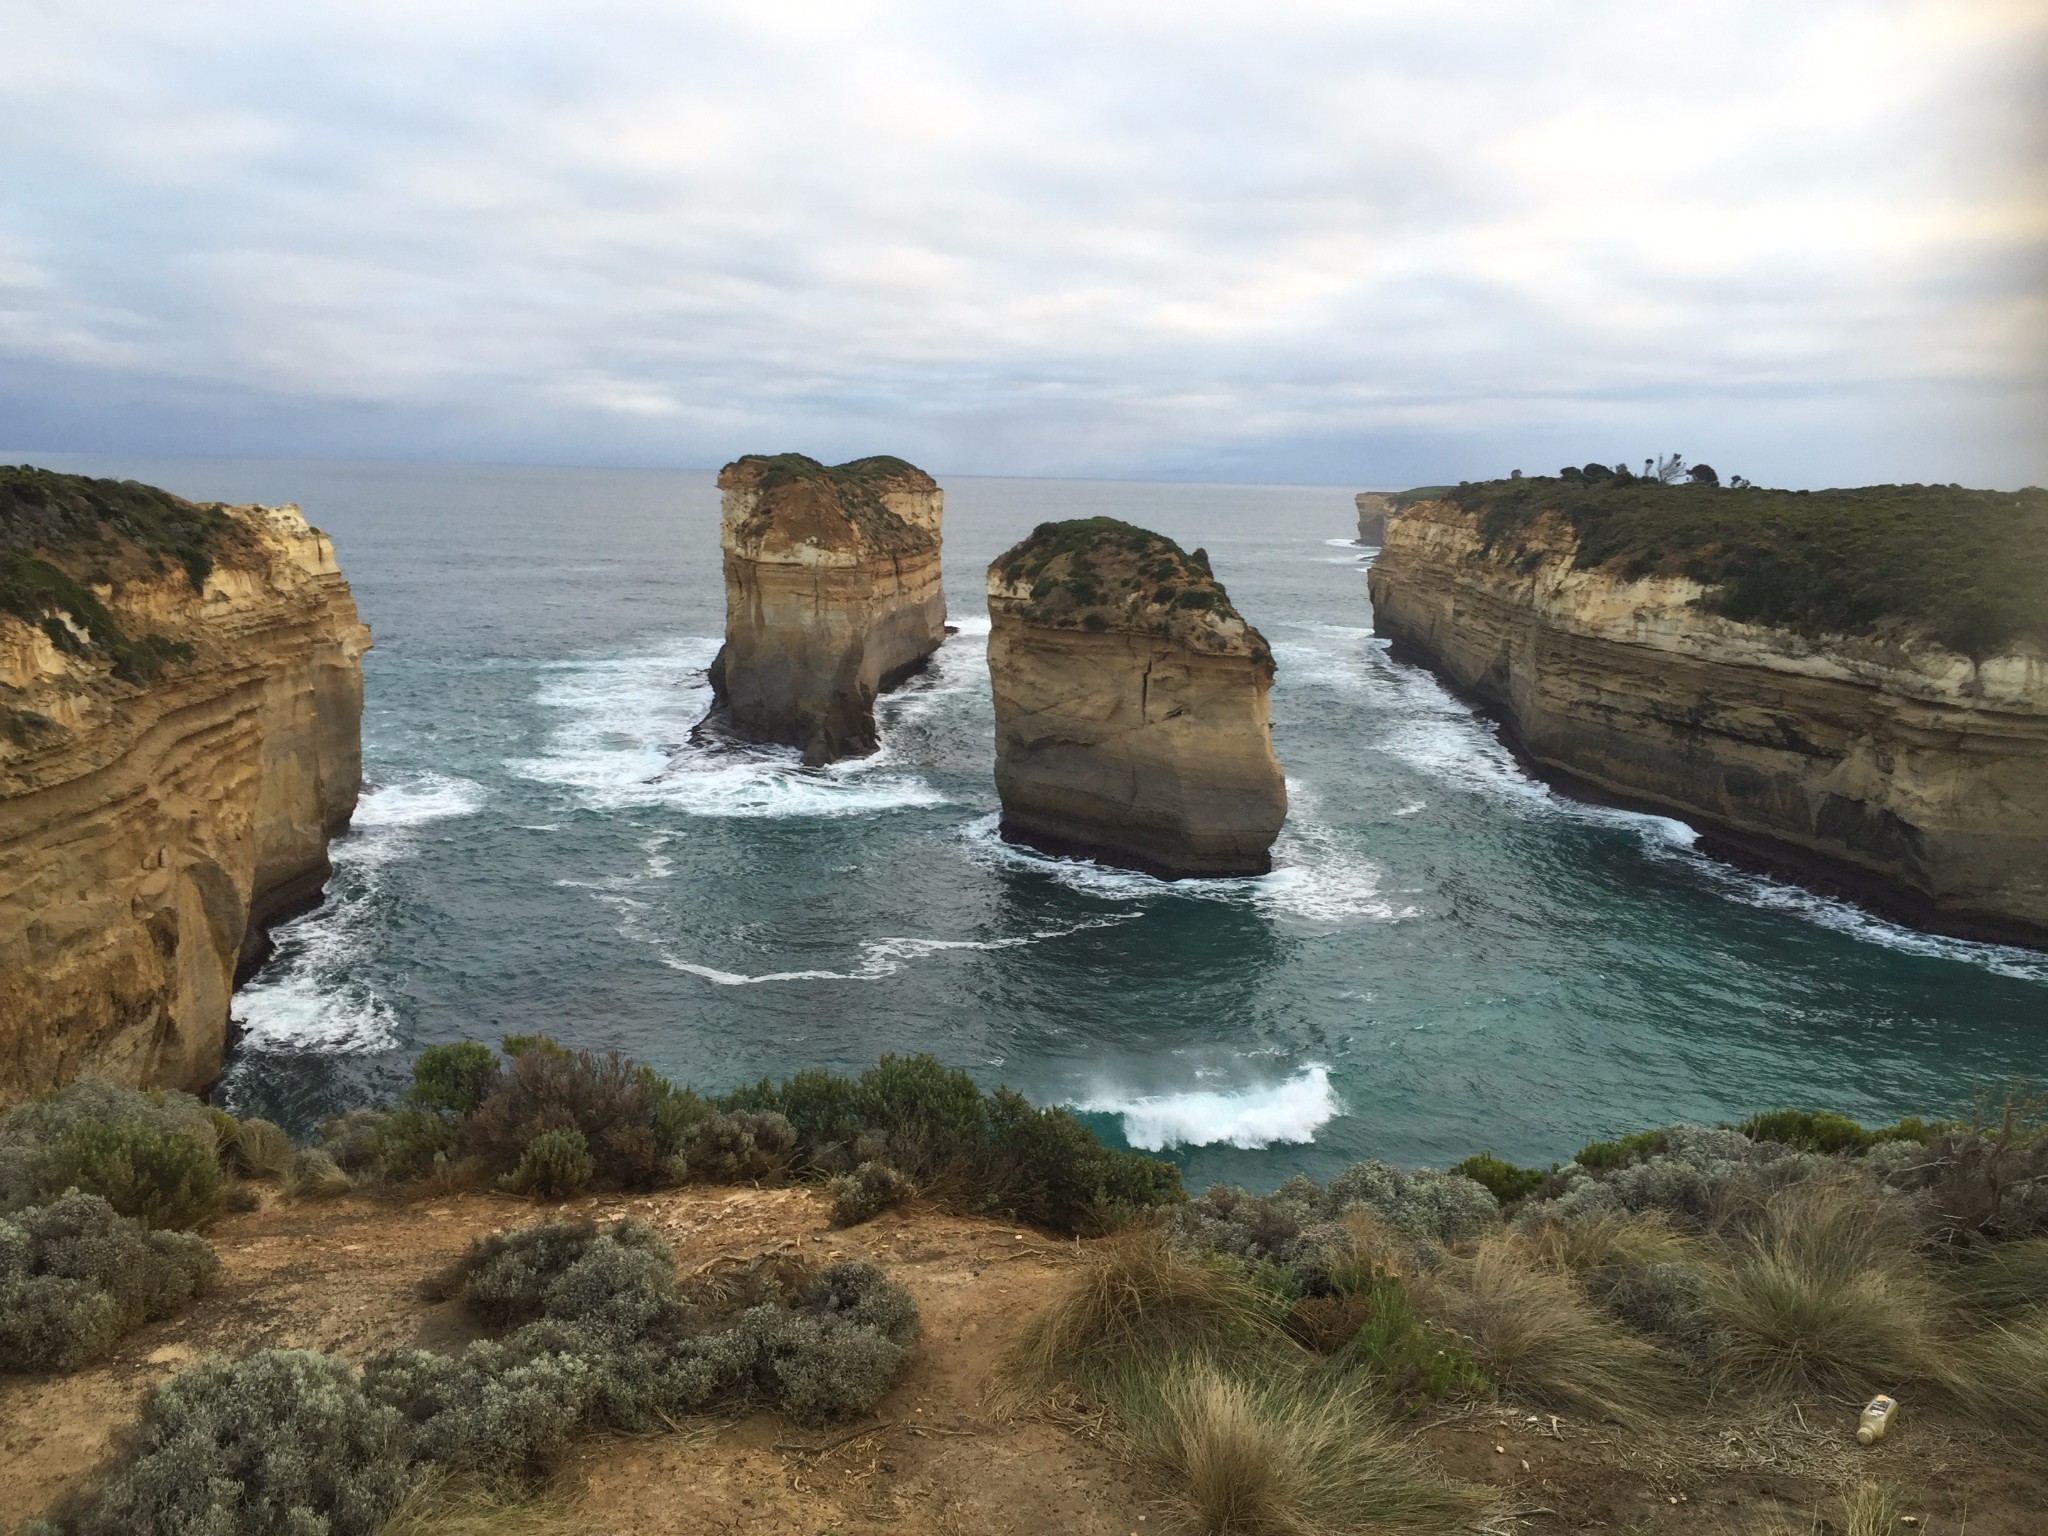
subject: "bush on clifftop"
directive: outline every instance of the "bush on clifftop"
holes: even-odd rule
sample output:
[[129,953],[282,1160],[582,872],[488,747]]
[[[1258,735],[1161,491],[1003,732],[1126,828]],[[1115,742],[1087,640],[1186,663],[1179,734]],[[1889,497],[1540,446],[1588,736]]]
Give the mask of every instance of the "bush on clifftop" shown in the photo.
[[2003,492],[1934,485],[1890,485],[1805,492],[1696,483],[1672,484],[1613,473],[1594,478],[1591,464],[1575,478],[1532,477],[1464,485],[1445,493],[1463,509],[1477,511],[1489,548],[1511,539],[1549,510],[1566,519],[1578,537],[1577,567],[1613,566],[1629,577],[1683,574],[1711,588],[1700,602],[1710,611],[1738,621],[1780,626],[1807,634],[1867,635],[1913,629],[1978,660],[2025,640],[2048,647],[2048,489]]

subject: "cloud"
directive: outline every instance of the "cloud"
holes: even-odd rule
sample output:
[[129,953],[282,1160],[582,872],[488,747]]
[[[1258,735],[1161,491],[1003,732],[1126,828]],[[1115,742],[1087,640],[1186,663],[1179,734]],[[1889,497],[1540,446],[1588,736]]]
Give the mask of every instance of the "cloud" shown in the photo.
[[0,64],[0,435],[21,447],[460,456],[706,465],[754,448],[901,452],[954,472],[1173,474],[1392,483],[1675,448],[1785,484],[1909,477],[2007,483],[2048,478],[2038,421],[2048,400],[2042,12],[2002,0],[1616,3],[947,5],[932,3],[369,3],[283,7],[201,0],[174,8],[23,2]]

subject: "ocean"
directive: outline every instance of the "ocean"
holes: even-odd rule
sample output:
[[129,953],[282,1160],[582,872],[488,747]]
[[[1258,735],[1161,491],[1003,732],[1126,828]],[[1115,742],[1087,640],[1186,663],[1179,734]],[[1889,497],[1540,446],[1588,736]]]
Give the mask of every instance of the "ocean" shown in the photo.
[[[1716,1122],[1783,1105],[1833,1108],[1868,1120],[1964,1110],[2048,1061],[2048,955],[1930,936],[1704,858],[1683,822],[1575,804],[1525,776],[1485,722],[1376,639],[1348,487],[1184,485],[943,477],[950,637],[927,672],[884,701],[879,755],[811,772],[785,754],[692,747],[723,618],[713,473],[379,463],[120,459],[15,454],[12,459],[151,481],[195,499],[295,501],[332,536],[376,645],[366,660],[365,792],[322,908],[279,929],[277,954],[236,998],[240,1035],[220,1096],[304,1132],[328,1112],[393,1095],[422,1045],[539,1030],[575,1047],[616,1048],[707,1090],[814,1066],[854,1072],[886,1052],[929,1052],[981,1080],[1072,1107],[1108,1139],[1173,1156],[1196,1188],[1217,1179],[1260,1188],[1371,1156],[1438,1167],[1476,1151],[1547,1165],[1596,1136],[1680,1120]],[[1238,608],[1274,646],[1273,733],[1292,804],[1268,877],[1175,884],[1011,848],[997,839],[982,570],[1041,520],[1112,514],[1206,548]]]

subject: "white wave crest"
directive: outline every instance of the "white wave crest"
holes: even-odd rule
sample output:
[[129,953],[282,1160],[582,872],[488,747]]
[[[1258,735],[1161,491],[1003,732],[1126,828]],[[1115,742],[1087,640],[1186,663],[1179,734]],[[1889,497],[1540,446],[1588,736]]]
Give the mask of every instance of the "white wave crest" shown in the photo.
[[1126,916],[1102,918],[990,941],[894,937],[865,942],[860,945],[861,960],[849,971],[814,969],[767,973],[756,975],[733,972],[675,958],[663,952],[660,959],[672,969],[692,974],[718,985],[735,986],[806,980],[874,981],[898,974],[912,962],[932,955],[954,951],[996,951],[1023,947],[1124,921]]
[[711,691],[703,673],[719,647],[715,640],[690,637],[643,653],[552,667],[537,702],[566,716],[550,734],[542,756],[508,764],[521,777],[566,788],[593,810],[665,805],[696,816],[734,818],[849,816],[943,804],[945,797],[923,778],[890,769],[887,752],[821,769],[806,769],[795,751],[730,743],[692,744],[689,736],[710,706]]
[[367,789],[360,798],[351,825],[360,829],[413,826],[444,819],[474,814],[482,808],[488,796],[483,786],[472,781],[431,771],[425,771]]
[[1295,1076],[1275,1084],[1225,1091],[1197,1090],[1172,1094],[1131,1096],[1107,1091],[1070,1104],[1073,1109],[1121,1116],[1123,1137],[1132,1147],[1152,1152],[1180,1146],[1228,1145],[1253,1151],[1278,1143],[1312,1143],[1319,1128],[1343,1111],[1324,1065],[1310,1064]]
[[1290,818],[1273,847],[1275,868],[1263,876],[1190,878],[1172,881],[1079,858],[1051,855],[1001,839],[999,814],[979,818],[961,830],[971,857],[986,865],[1033,871],[1087,895],[1138,902],[1168,896],[1241,904],[1310,921],[1335,922],[1361,918],[1374,921],[1395,921],[1416,915],[1416,908],[1391,904],[1380,893],[1381,869],[1347,846],[1342,835],[1313,817],[1308,790],[1289,780]]

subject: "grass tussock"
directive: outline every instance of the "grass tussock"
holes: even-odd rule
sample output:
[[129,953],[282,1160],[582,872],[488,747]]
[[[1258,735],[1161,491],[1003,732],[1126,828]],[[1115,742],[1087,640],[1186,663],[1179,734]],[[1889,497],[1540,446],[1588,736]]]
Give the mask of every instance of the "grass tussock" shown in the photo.
[[1766,1393],[1813,1391],[1855,1397],[1931,1374],[1948,1311],[1916,1247],[1911,1215],[1904,1204],[1847,1178],[1791,1186],[1770,1198],[1756,1228],[1737,1239],[1727,1262],[1710,1276],[1707,1301],[1721,1336],[1717,1362],[1723,1376]]
[[1515,1236],[1505,1234],[1483,1240],[1468,1254],[1454,1256],[1420,1282],[1423,1303],[1469,1340],[1481,1364],[1509,1396],[1563,1411],[1585,1413],[1631,1425],[1644,1423],[1683,1400],[1683,1378],[1674,1364],[1646,1340],[1603,1315],[1567,1273],[1552,1266]]
[[1027,1327],[1014,1348],[1010,1363],[1014,1374],[1032,1385],[1095,1384],[1121,1361],[1190,1352],[1233,1353],[1285,1345],[1271,1294],[1255,1286],[1230,1264],[1198,1259],[1176,1249],[1158,1227],[1139,1227],[1120,1234],[1090,1252],[1047,1307]]
[[544,1494],[534,1498],[516,1497],[475,1478],[430,1473],[418,1481],[377,1536],[571,1536],[585,1524],[570,1501]]
[[1384,1420],[1366,1391],[1339,1378],[1284,1373],[1262,1378],[1230,1374],[1209,1360],[1178,1360],[1121,1394],[1124,1426],[1142,1456],[1167,1476],[1174,1524],[1202,1536],[1334,1536],[1341,1532],[1396,1532],[1416,1536],[1464,1529],[1483,1506],[1485,1497],[1436,1477]]

